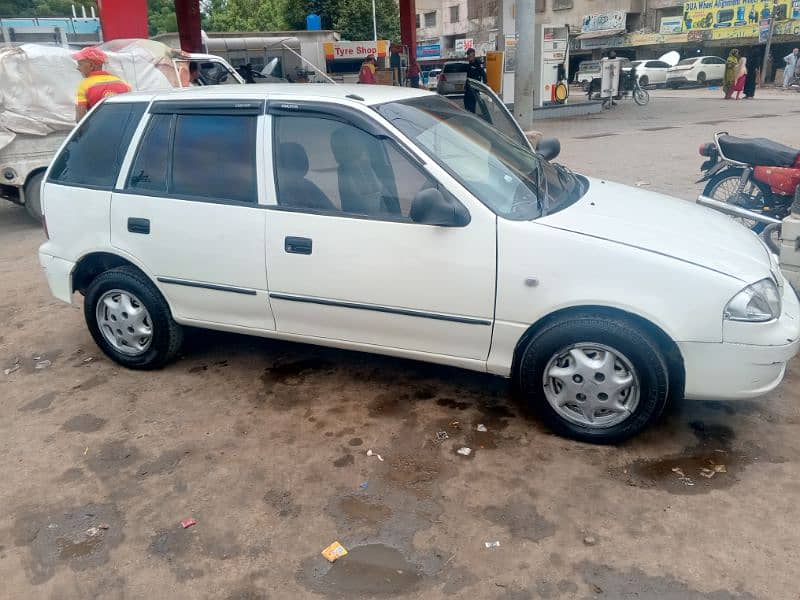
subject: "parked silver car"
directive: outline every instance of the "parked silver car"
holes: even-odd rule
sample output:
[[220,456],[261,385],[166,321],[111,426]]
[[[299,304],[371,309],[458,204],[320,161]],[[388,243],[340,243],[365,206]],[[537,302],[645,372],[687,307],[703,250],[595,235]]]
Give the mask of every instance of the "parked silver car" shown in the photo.
[[442,95],[463,95],[464,92],[469,64],[467,61],[452,61],[444,64],[442,71],[439,75],[437,85],[437,92]]

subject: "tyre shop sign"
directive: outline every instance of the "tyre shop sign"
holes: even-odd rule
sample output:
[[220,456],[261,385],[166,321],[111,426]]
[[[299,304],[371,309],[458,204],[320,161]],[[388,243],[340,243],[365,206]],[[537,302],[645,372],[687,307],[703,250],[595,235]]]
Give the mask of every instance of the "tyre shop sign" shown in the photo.
[[323,42],[325,58],[327,61],[342,60],[363,59],[370,55],[380,58],[386,57],[389,42],[385,40],[376,41]]
[[626,12],[622,11],[612,11],[610,12],[590,14],[584,16],[581,28],[581,33],[595,32],[609,30],[624,30],[626,26]]

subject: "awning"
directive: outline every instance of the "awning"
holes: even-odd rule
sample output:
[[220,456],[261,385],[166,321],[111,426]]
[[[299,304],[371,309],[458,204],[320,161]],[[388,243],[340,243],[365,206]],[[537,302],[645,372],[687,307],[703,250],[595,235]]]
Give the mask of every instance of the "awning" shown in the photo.
[[626,28],[618,28],[614,29],[611,29],[592,31],[582,33],[576,36],[576,39],[593,39],[600,38],[609,37],[621,34],[626,32]]

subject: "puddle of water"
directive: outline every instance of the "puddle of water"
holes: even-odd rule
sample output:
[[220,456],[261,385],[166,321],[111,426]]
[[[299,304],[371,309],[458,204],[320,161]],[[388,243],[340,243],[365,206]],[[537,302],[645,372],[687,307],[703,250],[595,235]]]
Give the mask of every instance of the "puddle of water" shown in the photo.
[[310,371],[321,371],[331,369],[334,365],[329,361],[320,358],[312,357],[291,362],[283,363],[278,363],[266,369],[261,377],[261,380],[266,390],[270,391],[275,384],[294,385],[299,385],[302,381],[302,375]]
[[68,560],[90,556],[98,550],[102,544],[102,534],[97,534],[76,542],[62,537],[55,539],[59,554],[59,559],[64,560]]
[[320,578],[320,586],[327,594],[342,595],[350,597],[365,595],[385,595],[405,593],[414,589],[422,579],[417,567],[406,560],[398,550],[382,544],[369,544],[348,549],[348,554],[334,563],[325,575]]
[[739,453],[724,451],[706,451],[693,454],[685,454],[654,459],[643,459],[635,461],[628,467],[629,484],[639,487],[658,487],[672,493],[685,495],[706,493],[713,489],[721,489],[731,487],[736,480],[735,475],[743,464],[747,464],[751,461]]

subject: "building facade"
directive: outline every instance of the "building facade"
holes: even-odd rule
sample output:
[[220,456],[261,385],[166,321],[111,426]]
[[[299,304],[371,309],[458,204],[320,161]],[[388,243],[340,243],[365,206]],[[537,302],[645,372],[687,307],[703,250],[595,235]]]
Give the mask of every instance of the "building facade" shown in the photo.
[[418,60],[428,64],[441,62],[447,59],[463,58],[467,49],[474,48],[478,54],[483,55],[486,51],[496,49],[500,20],[499,13],[502,0],[416,0]]

